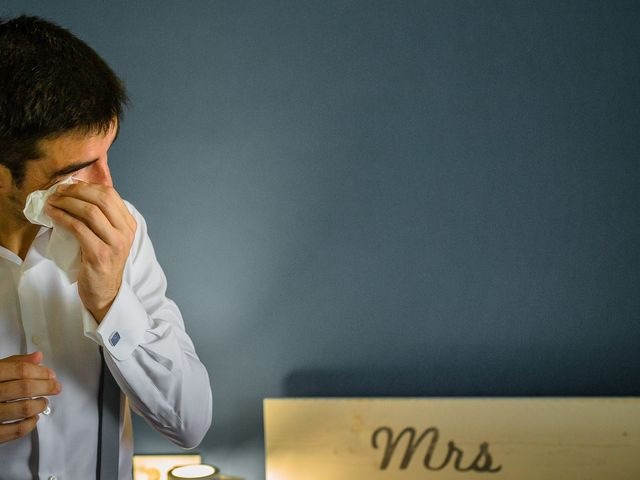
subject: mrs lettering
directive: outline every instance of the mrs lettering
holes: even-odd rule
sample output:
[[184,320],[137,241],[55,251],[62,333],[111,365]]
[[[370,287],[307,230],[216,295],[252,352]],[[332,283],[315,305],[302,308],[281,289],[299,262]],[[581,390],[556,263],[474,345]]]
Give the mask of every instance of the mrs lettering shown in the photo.
[[374,431],[371,438],[373,449],[384,448],[384,452],[380,466],[380,470],[387,469],[402,438],[407,436],[408,440],[398,469],[407,469],[416,451],[425,438],[430,438],[423,461],[424,468],[433,471],[443,470],[450,465],[457,471],[462,472],[472,471],[477,472],[495,473],[501,471],[502,465],[493,467],[493,459],[489,451],[489,445],[486,441],[480,444],[479,450],[473,459],[465,465],[463,458],[465,452],[452,441],[448,442],[445,458],[440,464],[434,464],[433,457],[439,442],[439,430],[435,427],[426,428],[416,440],[416,429],[410,427],[404,428],[396,437],[391,427],[381,426]]

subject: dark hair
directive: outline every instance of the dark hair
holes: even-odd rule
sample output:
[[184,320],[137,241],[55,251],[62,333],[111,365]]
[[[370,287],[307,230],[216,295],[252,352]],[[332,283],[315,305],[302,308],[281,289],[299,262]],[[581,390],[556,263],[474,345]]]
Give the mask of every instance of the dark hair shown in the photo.
[[41,154],[38,147],[39,140],[54,138],[67,132],[76,130],[85,133],[108,133],[114,118],[120,123],[124,109],[129,103],[124,84],[100,56],[88,45],[64,28],[38,17],[24,15],[13,19],[0,19],[0,163],[9,169],[16,185],[20,187],[24,179],[26,161],[39,158]]

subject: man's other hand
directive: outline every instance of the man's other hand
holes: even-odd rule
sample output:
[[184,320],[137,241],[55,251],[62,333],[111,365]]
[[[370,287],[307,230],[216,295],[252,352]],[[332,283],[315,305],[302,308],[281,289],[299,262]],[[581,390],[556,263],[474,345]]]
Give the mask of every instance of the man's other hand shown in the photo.
[[56,395],[61,392],[61,385],[55,378],[54,372],[46,367],[40,365],[42,358],[42,352],[35,352],[28,355],[16,355],[0,359],[0,443],[8,442],[26,436],[34,429],[38,420],[38,414],[44,411],[48,405],[48,400],[43,396]]
[[80,182],[75,184],[62,185],[57,189],[56,194],[50,196],[46,211],[54,221],[71,232],[81,245],[82,261],[78,277],[78,293],[84,305],[92,314],[98,323],[105,317],[119,290],[126,261],[135,236],[136,222],[119,195],[113,187],[100,184]]

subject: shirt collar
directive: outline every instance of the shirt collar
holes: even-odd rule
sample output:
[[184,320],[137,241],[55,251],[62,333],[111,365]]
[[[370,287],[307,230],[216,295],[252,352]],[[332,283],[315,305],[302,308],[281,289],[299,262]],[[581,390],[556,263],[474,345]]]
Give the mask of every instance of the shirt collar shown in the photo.
[[[16,254],[8,249],[0,245],[0,258],[4,258],[13,263],[19,266],[23,265],[23,260]],[[30,251],[33,247],[36,239],[51,229],[49,227],[41,226],[34,239],[30,247]]]

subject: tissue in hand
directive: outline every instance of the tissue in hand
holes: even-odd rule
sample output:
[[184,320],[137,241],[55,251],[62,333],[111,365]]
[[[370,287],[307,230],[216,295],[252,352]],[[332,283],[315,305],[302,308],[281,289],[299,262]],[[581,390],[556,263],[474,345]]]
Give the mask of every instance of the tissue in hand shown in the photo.
[[25,216],[31,223],[46,226],[44,227],[53,228],[53,223],[50,217],[44,212],[44,208],[50,195],[54,193],[60,185],[76,183],[77,179],[72,176],[64,180],[55,184],[46,190],[40,190],[30,193],[27,199],[23,212]]
[[70,283],[75,282],[80,264],[80,245],[74,236],[63,228],[55,225],[50,217],[45,213],[44,208],[50,195],[54,193],[60,185],[76,183],[81,180],[71,176],[47,189],[35,191],[29,194],[23,212],[25,216],[31,223],[44,226],[49,228],[53,228],[47,249],[46,256],[55,262],[58,266],[67,276]]

